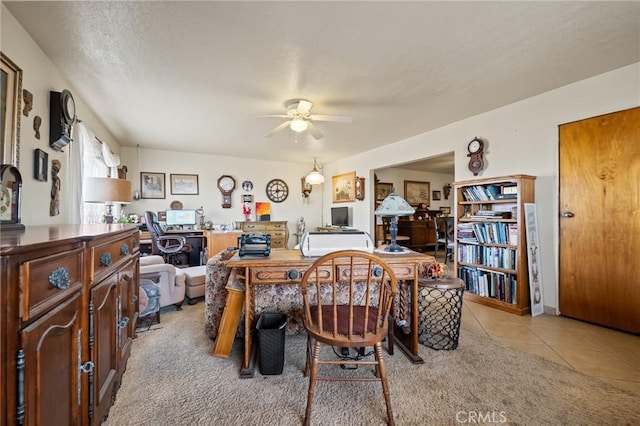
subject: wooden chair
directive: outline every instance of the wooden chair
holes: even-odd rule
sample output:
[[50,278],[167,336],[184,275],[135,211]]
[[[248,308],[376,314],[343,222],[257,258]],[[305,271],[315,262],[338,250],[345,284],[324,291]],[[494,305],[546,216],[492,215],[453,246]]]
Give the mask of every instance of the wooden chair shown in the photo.
[[[307,352],[305,370],[305,376],[309,376],[309,384],[304,424],[309,425],[316,381],[381,381],[389,425],[394,425],[385,365],[382,354],[382,340],[387,336],[388,326],[388,317],[392,303],[397,293],[397,279],[391,267],[376,255],[354,250],[342,250],[322,256],[304,273],[301,283],[301,290],[303,297],[303,320],[307,333]],[[375,375],[370,377],[353,377],[348,375],[334,376],[318,376],[318,369],[320,364],[346,365],[375,365]],[[321,344],[343,348],[358,348],[359,354],[356,358],[320,360]],[[367,360],[363,350],[368,346],[373,346],[374,360]]]
[[453,261],[454,245],[454,217],[434,217],[434,221],[436,237],[436,242],[434,248],[434,256],[437,260],[437,252],[441,246],[443,247],[445,252],[444,261],[445,265],[449,259]]

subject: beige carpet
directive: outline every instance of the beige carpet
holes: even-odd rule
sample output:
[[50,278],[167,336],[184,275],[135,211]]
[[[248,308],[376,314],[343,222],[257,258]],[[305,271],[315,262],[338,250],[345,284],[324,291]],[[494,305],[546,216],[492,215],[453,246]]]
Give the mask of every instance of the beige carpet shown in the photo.
[[[434,351],[421,346],[420,352],[427,363],[413,366],[398,350],[395,356],[386,355],[393,408],[397,425],[441,425],[491,423],[530,425],[640,425],[638,410],[640,398],[553,362],[503,346],[489,339],[464,331],[456,351]],[[123,382],[106,424],[111,426],[136,425],[300,425],[302,421],[306,399],[307,379],[303,377],[305,336],[286,336],[285,368],[282,375],[262,376],[257,368],[254,379],[239,379],[240,347],[238,340],[230,359],[210,357],[213,342],[203,332],[203,302],[180,311],[163,312],[161,324],[150,331],[141,333],[135,341]],[[381,425],[386,423],[383,398],[379,383],[358,383],[320,382],[317,387],[312,422],[317,425]],[[360,366],[359,373],[370,372]]]

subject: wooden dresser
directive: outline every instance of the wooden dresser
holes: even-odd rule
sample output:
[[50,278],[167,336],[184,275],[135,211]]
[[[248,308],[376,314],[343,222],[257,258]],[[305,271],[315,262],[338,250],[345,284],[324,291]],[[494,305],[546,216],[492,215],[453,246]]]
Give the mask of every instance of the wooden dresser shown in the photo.
[[436,240],[435,231],[435,227],[432,219],[426,220],[414,220],[398,220],[398,235],[409,237],[408,247],[416,251],[425,251],[426,249],[433,248]]
[[287,226],[287,221],[256,221],[254,222],[237,222],[240,228],[244,232],[260,232],[271,235],[271,248],[287,248],[288,246],[289,232]]
[[2,232],[0,239],[0,333],[0,424],[24,424],[99,425],[107,414],[121,381],[131,349],[138,313],[139,261],[139,232],[134,225],[59,225],[28,227],[22,232]]

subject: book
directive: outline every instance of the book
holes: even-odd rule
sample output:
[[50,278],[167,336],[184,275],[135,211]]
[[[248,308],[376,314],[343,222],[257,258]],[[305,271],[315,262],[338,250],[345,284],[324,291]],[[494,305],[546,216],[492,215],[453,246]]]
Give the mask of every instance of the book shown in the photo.
[[514,246],[518,244],[518,228],[516,224],[509,224],[508,227],[508,235],[509,237],[508,242],[510,245],[514,245]]

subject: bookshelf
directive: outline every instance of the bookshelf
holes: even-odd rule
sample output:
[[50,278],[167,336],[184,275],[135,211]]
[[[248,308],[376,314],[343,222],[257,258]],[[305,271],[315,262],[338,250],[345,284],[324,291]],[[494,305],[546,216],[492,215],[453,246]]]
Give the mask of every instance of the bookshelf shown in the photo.
[[500,177],[454,182],[456,197],[455,269],[458,277],[465,281],[465,299],[476,302],[519,315],[530,314],[526,237],[525,232],[524,203],[533,203],[535,199],[535,176],[523,175],[512,175]]

